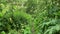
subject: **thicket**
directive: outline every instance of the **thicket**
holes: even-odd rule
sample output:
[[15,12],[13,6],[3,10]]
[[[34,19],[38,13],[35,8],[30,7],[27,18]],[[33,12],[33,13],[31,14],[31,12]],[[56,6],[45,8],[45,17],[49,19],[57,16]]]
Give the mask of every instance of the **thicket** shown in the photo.
[[60,34],[60,0],[0,0],[0,34]]

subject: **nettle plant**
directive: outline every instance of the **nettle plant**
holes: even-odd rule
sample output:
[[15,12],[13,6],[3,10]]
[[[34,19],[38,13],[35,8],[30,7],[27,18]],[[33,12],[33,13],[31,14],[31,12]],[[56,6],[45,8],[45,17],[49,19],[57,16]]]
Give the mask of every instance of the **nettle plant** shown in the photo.
[[21,7],[19,10],[18,7],[15,5],[8,4],[10,5],[6,4],[4,5],[2,2],[0,5],[0,32],[1,32],[5,33],[3,32],[8,33],[9,33],[11,29],[13,34],[15,29],[17,31],[22,31],[20,32],[24,33],[23,30],[25,28],[25,24],[26,26],[31,19],[32,18],[30,14],[26,14],[28,13],[22,11],[26,11],[24,9],[24,7]]

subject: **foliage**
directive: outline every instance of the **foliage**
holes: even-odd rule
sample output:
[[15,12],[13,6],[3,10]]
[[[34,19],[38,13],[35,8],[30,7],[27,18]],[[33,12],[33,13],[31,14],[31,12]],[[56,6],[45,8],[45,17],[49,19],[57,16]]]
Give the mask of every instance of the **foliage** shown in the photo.
[[59,3],[60,0],[0,0],[0,34],[60,34],[60,1]]

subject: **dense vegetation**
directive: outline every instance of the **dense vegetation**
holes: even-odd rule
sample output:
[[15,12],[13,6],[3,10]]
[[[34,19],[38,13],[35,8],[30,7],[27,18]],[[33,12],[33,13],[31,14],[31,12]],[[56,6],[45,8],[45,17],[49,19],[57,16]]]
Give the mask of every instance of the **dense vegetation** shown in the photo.
[[0,34],[60,34],[60,0],[0,0]]

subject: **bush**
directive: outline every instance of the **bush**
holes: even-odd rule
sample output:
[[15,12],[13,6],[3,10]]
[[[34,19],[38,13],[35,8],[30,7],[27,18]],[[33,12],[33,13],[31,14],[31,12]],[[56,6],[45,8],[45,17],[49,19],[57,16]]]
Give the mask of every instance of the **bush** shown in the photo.
[[0,34],[60,34],[60,22],[59,24],[60,20],[60,1],[59,3],[60,0],[1,0],[0,3]]

